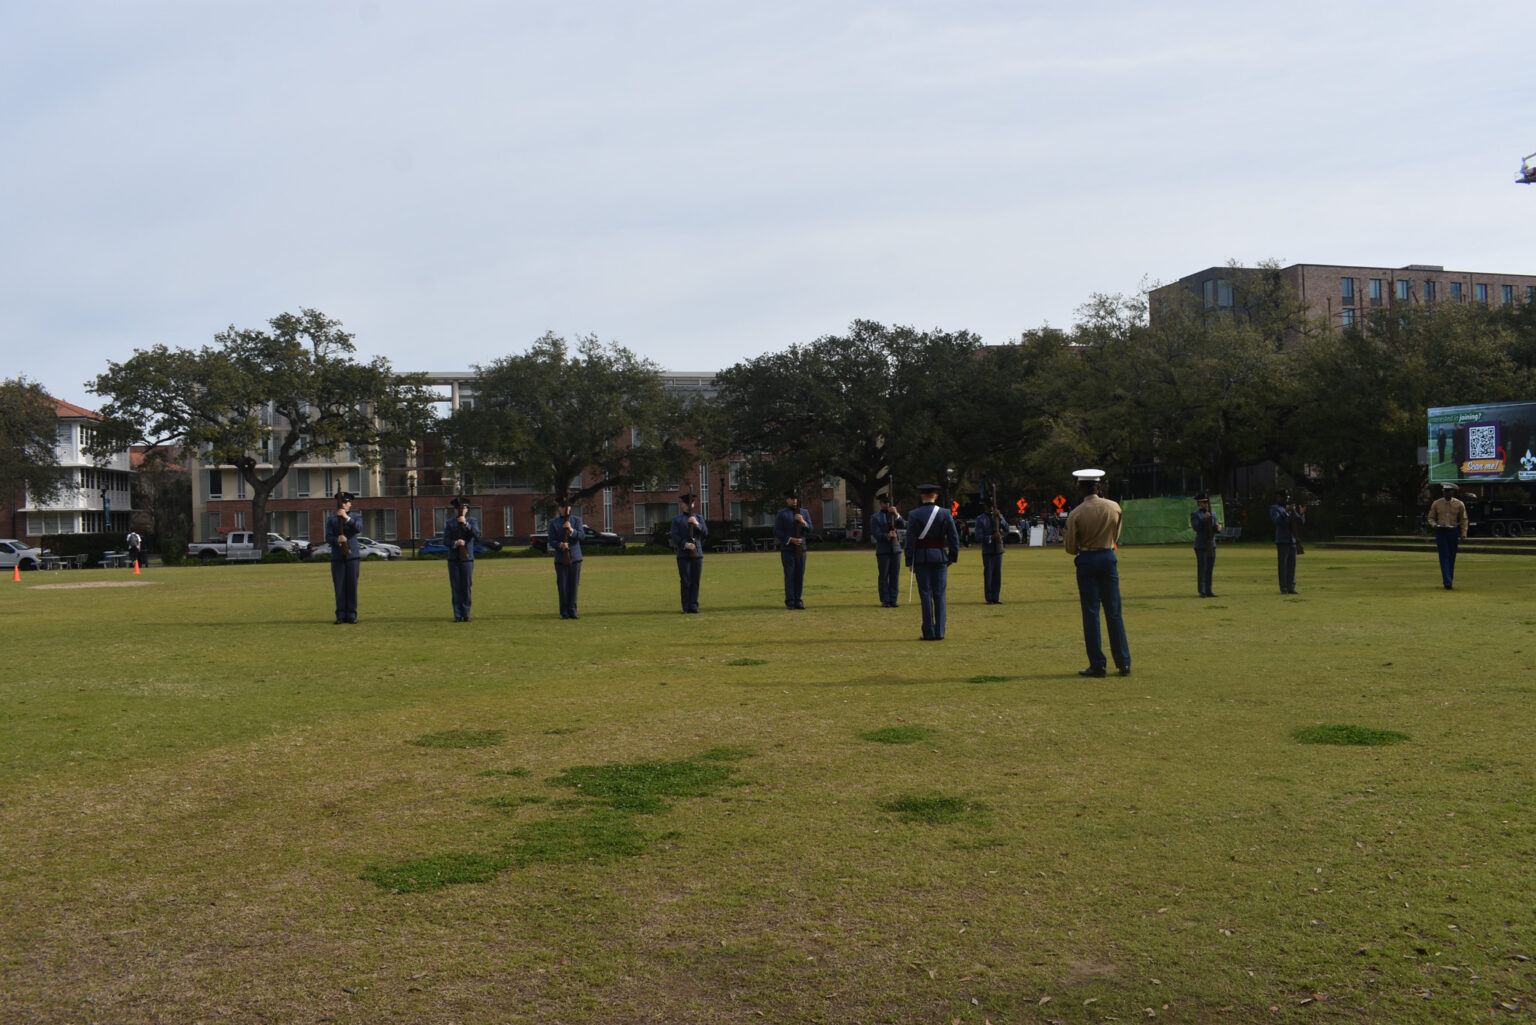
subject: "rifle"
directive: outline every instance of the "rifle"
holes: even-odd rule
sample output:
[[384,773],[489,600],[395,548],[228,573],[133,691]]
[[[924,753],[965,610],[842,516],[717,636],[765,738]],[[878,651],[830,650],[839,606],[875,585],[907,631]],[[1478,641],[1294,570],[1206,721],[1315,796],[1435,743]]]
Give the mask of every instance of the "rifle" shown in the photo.
[[563,526],[565,537],[565,546],[561,551],[561,559],[562,565],[568,566],[572,565],[572,559],[571,552],[569,547],[573,531],[570,514],[566,514],[563,518]]

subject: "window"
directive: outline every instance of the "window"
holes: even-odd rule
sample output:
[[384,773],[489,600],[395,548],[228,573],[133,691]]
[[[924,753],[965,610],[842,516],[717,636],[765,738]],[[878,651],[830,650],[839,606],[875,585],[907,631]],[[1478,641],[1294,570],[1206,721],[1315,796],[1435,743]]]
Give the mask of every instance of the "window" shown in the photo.
[[213,469],[208,471],[208,498],[223,498],[222,479],[222,471],[218,469]]
[[310,497],[310,469],[296,469],[294,479],[297,498],[306,498]]
[[1451,282],[1449,286],[1450,293],[1450,297],[1453,301],[1460,302],[1464,300],[1463,287],[1461,282]]
[[1508,284],[1500,285],[1501,295],[1501,304],[1507,306],[1513,304],[1513,286]]
[[1204,308],[1209,309],[1216,305],[1215,291],[1216,283],[1213,279],[1202,282],[1202,293]]
[[1383,298],[1383,279],[1369,279],[1368,295],[1371,305],[1381,305]]
[[375,537],[393,541],[397,539],[396,518],[396,513],[394,509],[376,510],[376,518]]
[[1355,314],[1357,312],[1353,308],[1347,307],[1341,310],[1341,326],[1347,329],[1355,326],[1356,321]]
[[1525,293],[1525,301],[1528,305],[1536,301],[1536,286],[1527,286]]
[[1435,280],[1426,279],[1424,283],[1423,299],[1426,303],[1435,301],[1437,297],[1437,290]]
[[1221,307],[1231,307],[1233,304],[1233,293],[1230,283],[1223,279],[1217,279],[1215,283],[1216,285],[1216,295],[1217,305]]
[[1355,279],[1352,277],[1341,277],[1341,295],[1346,305],[1353,305],[1355,298]]
[[242,530],[246,528],[245,516],[245,512],[241,510],[236,510],[234,514],[235,522],[235,529]]
[[503,507],[503,537],[514,537],[514,511],[512,506],[509,504]]
[[236,497],[239,501],[248,499],[247,490],[247,483],[243,473],[236,473]]
[[1395,280],[1395,294],[1398,301],[1407,301],[1410,297],[1410,282],[1403,279]]
[[1488,284],[1475,284],[1474,287],[1475,298],[1477,302],[1486,305],[1488,302]]

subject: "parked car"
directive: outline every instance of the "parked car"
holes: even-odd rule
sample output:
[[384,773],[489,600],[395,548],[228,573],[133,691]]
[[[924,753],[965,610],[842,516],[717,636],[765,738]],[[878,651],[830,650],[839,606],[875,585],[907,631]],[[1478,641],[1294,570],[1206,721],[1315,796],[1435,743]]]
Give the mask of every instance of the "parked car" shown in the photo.
[[[419,555],[444,555],[448,554],[448,548],[440,536],[424,542],[417,550]],[[503,547],[500,541],[488,539],[482,539],[475,542],[474,551],[477,556],[499,551]]]
[[[378,542],[359,534],[358,539],[360,556],[365,559],[373,558],[396,559],[401,557],[402,551],[399,545],[382,542]],[[311,548],[311,558],[329,559],[331,552],[330,543],[322,543]]]
[[[626,543],[618,534],[604,531],[598,531],[583,522],[582,529],[582,545],[587,546],[611,547],[626,548]],[[547,532],[537,532],[530,535],[529,542],[530,547],[540,551],[545,551],[547,547]]]
[[41,565],[42,551],[15,539],[0,539],[0,568],[11,569],[18,566],[23,570],[38,570]]

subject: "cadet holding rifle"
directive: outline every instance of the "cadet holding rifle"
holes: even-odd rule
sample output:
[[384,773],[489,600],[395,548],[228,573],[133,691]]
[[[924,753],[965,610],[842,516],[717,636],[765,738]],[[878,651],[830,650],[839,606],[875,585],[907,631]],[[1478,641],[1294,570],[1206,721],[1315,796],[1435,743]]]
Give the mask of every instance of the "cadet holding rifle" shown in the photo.
[[670,535],[673,548],[676,555],[680,584],[682,612],[686,614],[697,614],[699,610],[699,594],[703,555],[703,541],[708,535],[707,525],[693,513],[694,495],[685,494],[679,497],[680,512],[672,520]]
[[957,562],[959,553],[959,533],[950,511],[937,505],[939,486],[931,484],[922,484],[917,487],[923,504],[909,516],[906,556],[907,563],[912,569],[922,611],[922,641],[936,641],[945,639],[947,574],[948,566]]
[[809,515],[801,509],[798,493],[792,490],[785,492],[786,507],[776,515],[774,530],[780,553],[784,580],[785,607],[794,610],[806,609],[802,598],[806,563],[806,546],[811,528]]
[[482,536],[477,522],[468,516],[468,501],[461,496],[453,498],[451,506],[453,514],[445,524],[443,540],[447,550],[447,562],[455,622],[470,622],[472,584],[476,543]]
[[330,550],[331,571],[335,598],[335,624],[356,624],[359,569],[361,554],[358,540],[362,527],[361,516],[351,513],[352,495],[339,490],[335,496],[335,512],[326,518],[325,538]]
[[562,498],[557,505],[559,515],[549,522],[546,548],[553,556],[556,578],[560,615],[562,619],[578,619],[577,600],[583,557],[581,547],[583,520],[573,513],[569,499]]
[[877,560],[877,588],[882,607],[898,608],[902,547],[897,530],[907,526],[888,495],[882,493],[878,497],[881,509],[872,515],[870,524]]

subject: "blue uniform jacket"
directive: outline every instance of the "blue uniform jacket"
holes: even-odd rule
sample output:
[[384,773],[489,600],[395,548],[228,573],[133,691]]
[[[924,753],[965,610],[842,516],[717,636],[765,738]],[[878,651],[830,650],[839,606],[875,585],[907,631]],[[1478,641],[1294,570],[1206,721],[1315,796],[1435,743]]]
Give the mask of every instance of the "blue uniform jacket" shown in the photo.
[[1305,524],[1304,513],[1288,513],[1283,505],[1277,503],[1271,506],[1270,511],[1271,518],[1275,525],[1275,544],[1293,544],[1298,540],[1294,528],[1294,524]]
[[[780,510],[775,519],[774,532],[780,552],[794,547],[789,542],[794,535],[795,517],[797,513],[804,518],[805,524],[801,529],[801,536],[808,541],[812,530],[810,513],[803,508],[797,509],[785,508]],[[806,550],[803,545],[801,551]]]
[[1197,509],[1190,513],[1190,525],[1195,534],[1194,541],[1194,548],[1198,550],[1205,550],[1216,546],[1215,518],[1213,512]]
[[[906,564],[911,565],[919,563],[954,563],[958,561],[959,547],[958,529],[950,512],[933,504],[924,504],[908,516],[907,535]],[[919,540],[926,527],[927,531],[925,539]],[[935,517],[937,521],[928,527],[929,521]]]
[[331,561],[341,561],[349,559],[360,559],[361,555],[358,539],[362,529],[362,517],[356,513],[351,513],[344,517],[334,513],[327,516],[325,530],[325,539],[330,548]]
[[449,548],[449,558],[457,558],[454,550],[455,542],[461,538],[465,540],[466,557],[464,561],[474,561],[475,556],[474,545],[482,536],[476,520],[471,517],[466,517],[466,523],[462,528],[455,517],[450,519],[445,524],[443,535],[444,544]]
[[570,563],[582,561],[581,541],[583,533],[583,522],[580,516],[572,514],[568,517],[557,517],[550,520],[547,532],[547,551],[557,559],[561,557],[560,543],[567,540],[564,524],[568,518],[571,526],[569,545]]
[[1005,528],[994,522],[990,513],[982,512],[975,518],[974,529],[982,547],[982,551],[987,554],[996,554],[1004,551],[1004,536],[1002,532]]
[[894,518],[894,527],[899,530],[906,526],[906,521],[898,515],[892,516],[883,510],[873,513],[870,522],[870,531],[875,543],[876,554],[901,554],[902,548],[899,538],[893,542],[888,536],[893,526],[892,522]]
[[707,523],[699,516],[697,530],[698,538],[694,552],[689,553],[684,549],[690,538],[690,526],[688,521],[690,514],[679,513],[672,521],[670,534],[673,548],[677,556],[682,557],[691,556],[695,558],[703,558],[703,541],[708,535]]

